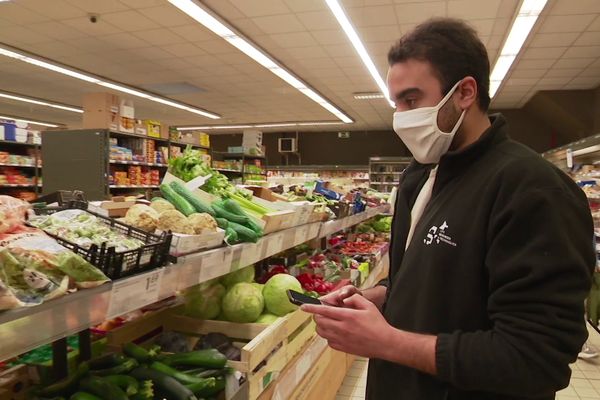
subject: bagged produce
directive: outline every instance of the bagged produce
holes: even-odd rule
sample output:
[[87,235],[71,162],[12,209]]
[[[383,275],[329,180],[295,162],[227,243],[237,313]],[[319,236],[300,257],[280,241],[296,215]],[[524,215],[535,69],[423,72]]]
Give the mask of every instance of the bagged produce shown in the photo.
[[7,233],[23,225],[25,220],[27,211],[30,207],[28,203],[10,196],[0,195],[0,233]]

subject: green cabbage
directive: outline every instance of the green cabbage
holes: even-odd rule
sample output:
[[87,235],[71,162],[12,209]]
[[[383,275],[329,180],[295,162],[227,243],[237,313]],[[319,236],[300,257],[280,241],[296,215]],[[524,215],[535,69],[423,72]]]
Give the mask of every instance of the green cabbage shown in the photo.
[[228,291],[223,299],[222,306],[223,313],[228,321],[242,323],[247,323],[256,321],[263,311],[264,307],[264,300],[261,291],[253,285],[249,283],[237,283]]
[[283,316],[297,309],[297,306],[289,302],[287,294],[287,290],[293,290],[302,293],[303,289],[299,281],[293,276],[286,274],[276,274],[267,281],[263,290],[263,294],[266,308],[269,312],[278,316]]

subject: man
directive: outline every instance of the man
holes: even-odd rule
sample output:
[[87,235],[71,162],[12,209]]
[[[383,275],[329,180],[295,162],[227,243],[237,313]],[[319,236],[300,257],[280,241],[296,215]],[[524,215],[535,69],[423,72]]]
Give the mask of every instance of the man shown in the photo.
[[406,400],[469,399],[478,400],[555,399],[555,392],[569,385],[570,368],[587,336],[584,318],[584,300],[590,287],[595,258],[592,221],[585,196],[567,176],[526,147],[508,139],[506,121],[500,114],[488,117],[489,62],[486,50],[473,29],[458,19],[434,19],[424,23],[398,41],[389,52],[388,88],[395,103],[394,129],[416,159],[403,174],[396,203],[390,251],[389,280],[362,292],[350,286],[327,296],[323,301],[341,306],[303,306],[304,310],[315,314],[318,334],[326,339],[332,348],[370,358],[367,391],[367,400]]

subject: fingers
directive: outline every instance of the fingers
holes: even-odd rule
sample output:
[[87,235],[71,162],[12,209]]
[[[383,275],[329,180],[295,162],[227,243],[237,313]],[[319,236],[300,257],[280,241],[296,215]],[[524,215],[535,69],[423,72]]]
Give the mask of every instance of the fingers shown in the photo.
[[313,305],[305,304],[301,306],[301,310],[310,313],[317,315],[321,315],[328,318],[340,321],[352,319],[356,310],[351,309],[347,309],[340,307],[336,307],[321,305]]
[[343,300],[344,307],[346,307],[358,310],[366,310],[370,309],[374,304],[368,300],[360,294],[355,294],[350,297]]

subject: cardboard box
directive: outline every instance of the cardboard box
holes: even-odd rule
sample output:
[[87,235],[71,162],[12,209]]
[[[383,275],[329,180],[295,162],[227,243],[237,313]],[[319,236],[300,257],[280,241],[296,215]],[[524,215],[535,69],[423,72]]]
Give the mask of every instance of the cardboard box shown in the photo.
[[147,128],[143,121],[139,120],[136,120],[135,125],[135,132],[133,133],[140,135],[144,135],[144,136],[148,134]]
[[170,127],[167,125],[163,123],[160,128],[160,138],[165,139],[169,139],[169,135]]
[[161,123],[157,121],[153,120],[144,120],[144,125],[146,126],[147,136],[156,138],[160,138],[161,136]]
[[119,110],[120,100],[119,96],[107,93],[87,93],[83,99],[83,107],[84,111],[83,116],[83,129],[103,129],[118,130],[120,118]]

